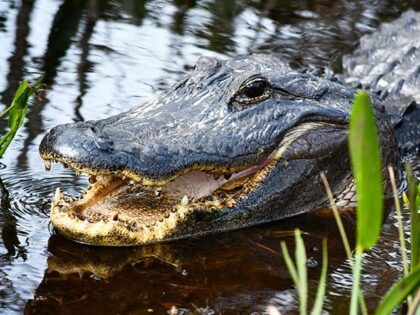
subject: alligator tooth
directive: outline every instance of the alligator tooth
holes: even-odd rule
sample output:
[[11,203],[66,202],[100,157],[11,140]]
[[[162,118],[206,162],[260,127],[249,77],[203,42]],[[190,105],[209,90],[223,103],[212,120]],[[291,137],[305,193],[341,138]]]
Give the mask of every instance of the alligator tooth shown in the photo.
[[119,212],[117,211],[115,211],[112,216],[112,218],[115,222],[116,221],[118,220]]
[[90,175],[88,180],[90,184],[94,184],[97,180],[96,181],[96,176],[92,175]]
[[51,169],[51,160],[44,160],[44,164],[45,168],[46,171],[50,171]]
[[130,183],[129,181],[130,185],[134,185],[135,183],[135,181],[134,180],[130,180]]
[[55,200],[56,202],[60,201],[61,194],[60,187],[57,187],[55,193]]
[[188,196],[186,195],[184,195],[181,200],[181,205],[184,206],[188,205],[189,201]]
[[174,207],[173,209],[172,207],[170,211],[173,213],[177,212],[177,208]]
[[213,203],[214,206],[219,207],[222,205],[222,201],[221,203],[220,199],[216,198]]
[[80,177],[81,172],[77,170],[75,172],[76,177]]
[[155,190],[154,192],[156,197],[161,197],[162,193],[162,188],[160,187],[156,189]]

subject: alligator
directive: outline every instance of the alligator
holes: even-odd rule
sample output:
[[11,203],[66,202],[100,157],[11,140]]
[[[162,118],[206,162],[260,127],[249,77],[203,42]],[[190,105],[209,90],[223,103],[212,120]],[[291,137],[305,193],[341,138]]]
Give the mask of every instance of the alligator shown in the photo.
[[364,36],[355,52],[343,58],[343,75],[335,75],[314,70],[296,70],[274,55],[254,54],[223,61],[201,56],[191,73],[155,100],[103,120],[72,123],[55,127],[44,137],[40,145],[40,154],[49,170],[52,161],[89,175],[89,183],[81,198],[66,197],[58,187],[51,208],[51,222],[60,234],[82,243],[107,246],[139,245],[227,231],[312,212],[327,207],[326,193],[320,177],[321,171],[327,175],[338,206],[343,210],[354,208],[356,203],[355,186],[351,171],[347,141],[349,117],[354,96],[360,87],[369,90],[377,123],[384,169],[384,194],[391,192],[385,165],[399,166],[401,151],[418,147],[419,138],[420,58],[420,14],[409,10],[398,20],[381,26],[376,33]]

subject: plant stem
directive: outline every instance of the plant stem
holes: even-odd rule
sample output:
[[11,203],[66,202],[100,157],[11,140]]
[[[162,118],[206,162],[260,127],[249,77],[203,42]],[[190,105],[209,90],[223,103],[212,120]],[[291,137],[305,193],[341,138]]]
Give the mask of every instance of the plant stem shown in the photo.
[[399,239],[401,247],[401,254],[403,262],[403,266],[404,276],[408,275],[409,271],[407,257],[407,252],[405,242],[405,241],[402,218],[402,213],[398,195],[398,193],[395,180],[395,175],[392,167],[388,165],[388,170],[390,177],[391,184],[393,192],[395,206],[397,214],[398,227],[399,233]]
[[[352,260],[352,254],[348,239],[337,207],[334,201],[333,195],[328,181],[324,173],[321,171],[321,178],[324,184],[330,204],[339,230],[340,234],[346,253],[348,259],[349,259],[351,267],[353,272],[354,268]],[[367,315],[367,310],[363,295],[361,291],[359,291],[358,297],[360,305],[361,310],[363,315]]]
[[326,239],[323,239],[322,250],[322,267],[320,279],[316,295],[316,297],[311,313],[311,315],[320,315],[322,312],[322,308],[325,296],[326,281],[327,277],[328,262],[327,243]]
[[324,173],[322,171],[321,176],[321,178],[324,184],[327,193],[331,208],[332,208],[333,212],[339,231],[346,253],[348,259],[351,259],[352,255],[351,250],[347,236],[337,207],[334,201],[333,195],[328,181]]
[[14,104],[10,105],[12,106],[7,107],[4,111],[0,113],[0,118],[1,118],[5,115],[12,109]]
[[420,249],[420,219],[419,206],[416,201],[418,195],[420,199],[420,186],[417,181],[414,177],[411,167],[409,163],[406,164],[406,169],[408,185],[408,206],[410,213],[411,224],[410,225],[410,232],[411,238],[410,242],[411,252],[411,272],[420,262],[420,257],[419,253]]
[[350,309],[350,315],[357,315],[358,313],[358,299],[360,288],[360,280],[361,272],[362,264],[361,266],[362,261],[363,251],[360,247],[356,247],[355,258],[355,260],[353,266],[353,283],[351,296]]
[[298,285],[297,285],[299,293],[300,301],[300,315],[307,315],[307,307],[308,291],[307,284],[308,286],[307,279],[307,270],[306,263],[307,259],[305,247],[301,234],[300,230],[296,229],[295,232],[295,251],[296,267],[298,275]]

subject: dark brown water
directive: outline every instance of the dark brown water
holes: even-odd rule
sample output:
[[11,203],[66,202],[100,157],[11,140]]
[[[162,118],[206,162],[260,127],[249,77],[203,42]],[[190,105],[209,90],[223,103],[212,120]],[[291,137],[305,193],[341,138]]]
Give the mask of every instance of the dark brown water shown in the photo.
[[[292,230],[297,226],[304,230],[308,254],[309,277],[313,296],[320,272],[320,250],[322,238],[327,237],[329,250],[329,280],[325,311],[334,314],[347,313],[351,282],[351,275],[334,222],[327,218],[308,216],[282,222],[204,238],[128,249],[106,249],[83,246],[66,240],[54,233],[48,220],[49,202],[56,185],[77,196],[87,178],[76,178],[72,172],[57,166],[47,174],[37,151],[39,143],[45,133],[55,125],[82,120],[103,118],[127,109],[166,89],[183,75],[202,54],[221,58],[261,51],[278,53],[297,67],[329,67],[339,72],[341,56],[352,51],[361,35],[373,31],[383,21],[391,20],[410,7],[420,7],[417,1],[235,1],[226,0],[130,1],[81,0],[63,1],[44,0],[28,1],[0,1],[0,100],[2,109],[9,103],[20,81],[25,78],[32,80],[43,74],[48,87],[45,99],[31,104],[26,122],[1,162],[0,255],[0,314],[57,314],[163,314],[175,306],[181,314],[197,313],[208,314],[265,313],[269,305],[277,306],[285,314],[297,313],[296,293],[280,252],[280,240],[286,240],[293,247]],[[368,307],[372,310],[385,291],[402,272],[395,218],[391,215],[384,224],[380,244],[365,256],[363,282]],[[346,222],[351,232],[353,220],[346,216]]]

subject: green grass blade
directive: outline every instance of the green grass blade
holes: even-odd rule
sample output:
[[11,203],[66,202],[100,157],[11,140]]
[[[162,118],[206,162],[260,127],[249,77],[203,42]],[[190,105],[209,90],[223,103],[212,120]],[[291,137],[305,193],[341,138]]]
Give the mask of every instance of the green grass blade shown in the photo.
[[357,94],[354,101],[350,120],[349,137],[349,144],[351,161],[353,173],[355,179],[358,202],[357,211],[357,246],[363,249],[368,249],[376,243],[380,232],[382,222],[383,202],[383,194],[381,168],[380,151],[376,125],[373,112],[368,93],[363,91]]
[[295,254],[296,264],[298,276],[298,287],[300,299],[300,315],[307,315],[307,297],[308,293],[307,282],[307,269],[306,265],[307,259],[306,252],[303,240],[301,236],[300,230],[296,229],[295,232],[295,243],[296,241]]
[[9,145],[13,139],[15,135],[17,130],[9,130],[7,133],[0,138],[0,157],[2,156]]
[[386,315],[391,314],[394,309],[403,301],[407,298],[407,296],[413,293],[419,289],[420,277],[420,267],[418,264],[409,275],[401,279],[395,284],[391,288],[387,293],[378,306],[376,310],[376,315]]
[[0,138],[0,157],[2,156],[10,144],[14,137],[17,131],[22,125],[24,121],[25,117],[27,113],[27,106],[30,96],[40,90],[42,86],[42,78],[39,78],[34,84],[30,84],[25,80],[21,83],[16,92],[11,105],[5,110],[0,114],[0,118],[9,113],[8,122],[9,129],[7,133]]
[[420,264],[420,215],[419,211],[420,205],[420,184],[416,182],[416,179],[414,178],[412,170],[409,164],[407,162],[406,167],[408,186],[408,206],[410,211],[411,227],[410,225],[411,233],[411,270]]
[[324,238],[322,248],[322,267],[321,274],[318,286],[316,297],[311,313],[311,315],[320,315],[322,311],[323,304],[325,296],[326,280],[327,276],[328,258],[327,246],[327,242]]
[[298,277],[296,269],[290,256],[285,242],[283,240],[281,243],[281,248],[284,259],[290,275],[295,285],[298,286],[299,280],[298,282]]

